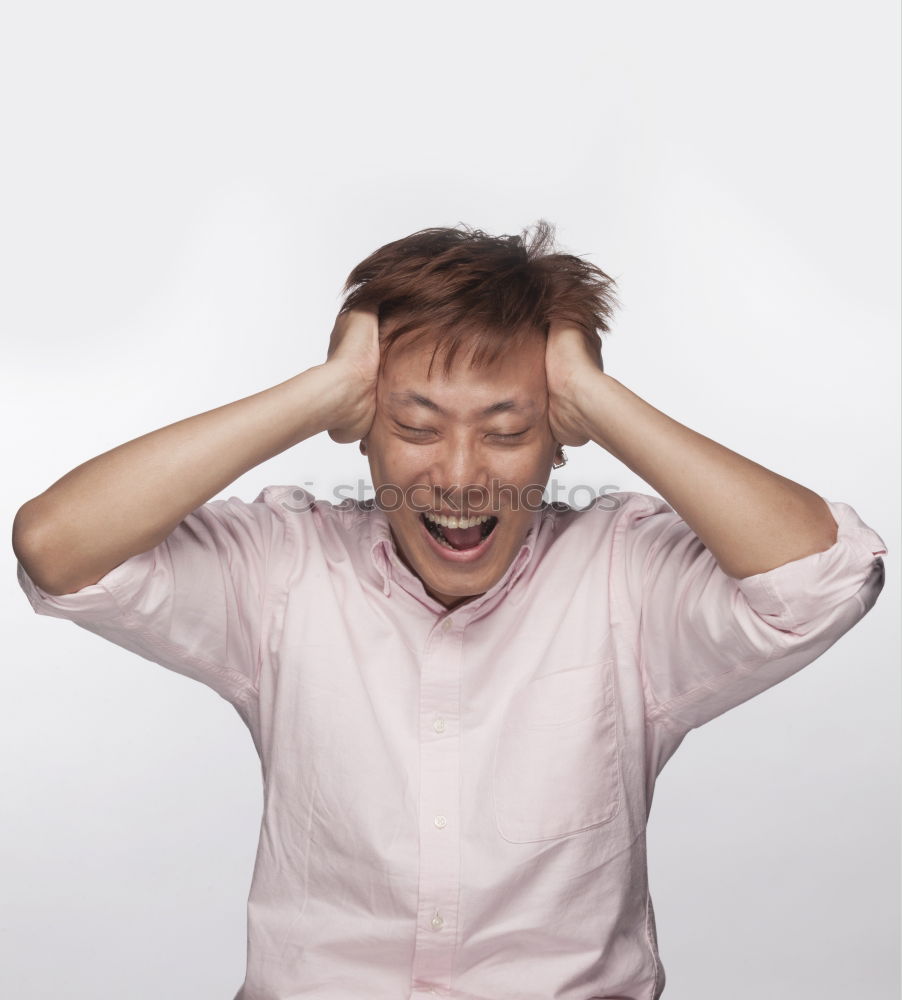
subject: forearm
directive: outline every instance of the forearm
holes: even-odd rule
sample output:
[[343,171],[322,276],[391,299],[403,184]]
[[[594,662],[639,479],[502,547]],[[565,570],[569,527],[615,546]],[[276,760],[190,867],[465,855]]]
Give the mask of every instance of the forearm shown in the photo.
[[609,375],[601,372],[587,373],[577,396],[584,425],[590,438],[620,460],[661,495],[687,523],[713,555],[724,572],[736,579],[757,574],[830,547],[836,540],[836,523],[820,495],[759,465],[666,416]]
[[341,390],[326,365],[319,365],[261,392],[177,422],[127,442],[76,467],[19,510],[13,528],[13,547],[20,562],[37,584],[54,593],[71,592],[93,583],[127,558],[150,549],[166,538],[181,520],[251,468],[328,427]]

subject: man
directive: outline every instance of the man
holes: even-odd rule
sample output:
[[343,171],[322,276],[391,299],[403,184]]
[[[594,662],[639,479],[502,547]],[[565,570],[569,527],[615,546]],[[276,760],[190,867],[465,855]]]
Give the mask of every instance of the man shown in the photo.
[[[36,612],[69,619],[140,655],[206,683],[234,705],[254,737],[266,784],[258,855],[248,906],[248,967],[241,1000],[444,997],[491,1000],[655,1000],[664,989],[645,859],[645,830],[656,777],[689,731],[781,681],[817,658],[871,609],[883,585],[883,542],[846,503],[830,502],[670,419],[602,370],[597,330],[606,331],[613,298],[608,275],[572,256],[547,253],[547,229],[532,243],[436,228],[383,247],[352,272],[324,363],[257,394],[130,441],[78,467],[20,509],[13,529],[20,581]],[[324,429],[339,443],[358,441],[369,461],[377,500],[331,504],[293,486],[268,487],[252,502],[209,499],[250,468]],[[582,511],[541,500],[552,468],[565,460],[562,448],[592,442],[610,451],[661,494],[609,493]]]

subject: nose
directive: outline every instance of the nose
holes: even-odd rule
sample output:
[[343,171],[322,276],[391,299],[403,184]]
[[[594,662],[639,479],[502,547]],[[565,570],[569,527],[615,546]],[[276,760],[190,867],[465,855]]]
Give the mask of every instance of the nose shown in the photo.
[[431,472],[433,483],[441,489],[444,501],[463,510],[478,509],[488,506],[490,499],[490,472],[484,453],[465,438],[449,439],[444,442],[435,459]]

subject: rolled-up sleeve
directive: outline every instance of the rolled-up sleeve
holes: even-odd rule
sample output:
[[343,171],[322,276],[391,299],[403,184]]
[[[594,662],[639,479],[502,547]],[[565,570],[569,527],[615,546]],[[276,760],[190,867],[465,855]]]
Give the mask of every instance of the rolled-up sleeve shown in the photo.
[[884,583],[885,543],[847,503],[826,501],[837,525],[837,538],[832,547],[741,580],[726,575],[692,529],[661,499],[637,495],[643,502],[629,505],[618,527],[617,547],[624,575],[628,615],[632,613],[648,718],[684,732],[701,725],[780,682],[816,659],[866,615],[876,602]]
[[18,563],[18,580],[35,613],[67,620],[153,662],[207,684],[232,704],[243,704],[256,690],[263,638],[268,570],[274,552],[282,550],[286,525],[277,505],[266,503],[264,490],[252,504],[235,498],[211,501],[187,515],[164,540],[152,549],[123,561],[94,584],[69,594],[51,595],[38,586]]

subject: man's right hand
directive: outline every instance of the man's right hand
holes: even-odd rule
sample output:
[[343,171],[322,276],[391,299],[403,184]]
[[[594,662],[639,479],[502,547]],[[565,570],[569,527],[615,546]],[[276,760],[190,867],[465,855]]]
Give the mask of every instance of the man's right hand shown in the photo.
[[353,309],[339,315],[331,333],[325,369],[337,373],[342,390],[334,424],[328,428],[328,435],[337,443],[349,443],[364,438],[370,430],[376,411],[376,389],[380,356],[378,316],[376,311]]

